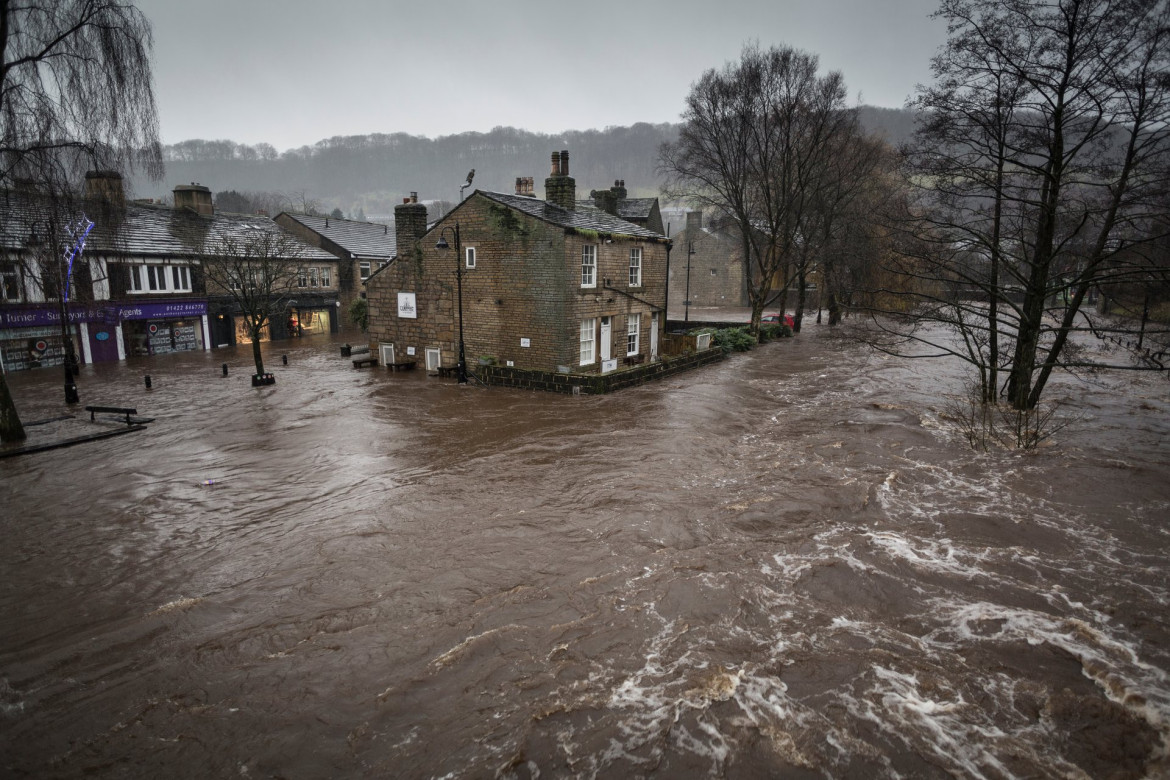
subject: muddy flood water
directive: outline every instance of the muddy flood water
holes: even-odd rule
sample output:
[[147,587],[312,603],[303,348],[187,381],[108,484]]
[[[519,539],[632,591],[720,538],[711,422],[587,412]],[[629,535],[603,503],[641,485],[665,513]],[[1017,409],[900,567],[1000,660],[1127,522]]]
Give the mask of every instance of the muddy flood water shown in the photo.
[[[973,452],[945,417],[944,395],[961,391],[963,375],[951,365],[883,357],[815,328],[668,381],[598,398],[467,387],[417,374],[354,368],[337,354],[342,337],[270,345],[274,388],[249,388],[249,347],[83,368],[81,403],[133,406],[156,420],[147,431],[0,462],[0,775],[12,777],[408,777],[1158,778],[1170,775],[1170,388],[1164,376],[1105,375],[1052,388],[1075,422],[1039,453]],[[63,414],[60,374],[45,370],[9,375],[25,421]]]

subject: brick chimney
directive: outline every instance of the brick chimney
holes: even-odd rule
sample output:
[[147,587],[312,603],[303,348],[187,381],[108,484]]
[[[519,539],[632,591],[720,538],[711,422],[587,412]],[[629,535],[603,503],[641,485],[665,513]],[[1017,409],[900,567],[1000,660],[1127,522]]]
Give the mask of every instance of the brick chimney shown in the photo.
[[702,228],[702,219],[703,215],[701,211],[690,211],[686,213],[686,226],[687,240],[690,241],[696,240]]
[[615,180],[614,185],[611,189],[615,196],[619,200],[623,200],[628,197],[624,179],[622,180]]
[[118,171],[104,170],[95,170],[86,172],[85,179],[85,197],[89,200],[100,201],[113,207],[120,208],[125,207],[125,194],[122,175]]
[[173,190],[174,206],[175,210],[187,208],[203,216],[212,216],[214,211],[210,189],[205,186],[193,182],[189,185],[178,185]]
[[515,193],[517,196],[530,197],[534,196],[534,177],[516,177]]
[[426,232],[427,228],[427,209],[425,204],[419,203],[416,192],[411,192],[410,197],[404,199],[403,203],[395,206],[394,213],[397,246],[399,255],[403,257]]
[[569,152],[565,150],[559,153],[553,152],[551,157],[552,161],[550,176],[545,182],[546,201],[567,210],[574,211],[576,198],[575,180],[569,176]]

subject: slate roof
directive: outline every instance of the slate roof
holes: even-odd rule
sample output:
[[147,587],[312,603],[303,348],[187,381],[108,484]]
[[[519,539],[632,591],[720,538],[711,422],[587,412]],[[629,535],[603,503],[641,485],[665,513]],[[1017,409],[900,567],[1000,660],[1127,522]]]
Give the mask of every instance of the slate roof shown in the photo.
[[[307,244],[285,232],[268,217],[219,213],[206,218],[188,210],[129,202],[122,211],[103,217],[101,208],[88,215],[95,223],[86,243],[86,252],[158,258],[191,256],[201,246],[213,245],[224,237],[243,238],[255,230],[269,231],[289,237],[297,248],[294,257],[310,260],[336,261],[332,254]],[[20,193],[0,193],[0,249],[23,251],[34,228],[44,233],[51,211],[43,200]]]
[[587,207],[582,206],[573,211],[567,210],[541,199],[518,195],[483,191],[476,191],[479,195],[560,227],[593,231],[649,240],[668,241],[667,237],[595,208],[591,204]]
[[[624,198],[617,201],[618,216],[627,221],[641,220],[646,222],[650,217],[657,198]],[[595,202],[591,199],[577,201],[578,209],[587,209],[596,208]]]
[[290,213],[285,212],[284,215],[336,244],[355,257],[361,259],[389,260],[396,255],[396,238],[393,226],[376,223]]

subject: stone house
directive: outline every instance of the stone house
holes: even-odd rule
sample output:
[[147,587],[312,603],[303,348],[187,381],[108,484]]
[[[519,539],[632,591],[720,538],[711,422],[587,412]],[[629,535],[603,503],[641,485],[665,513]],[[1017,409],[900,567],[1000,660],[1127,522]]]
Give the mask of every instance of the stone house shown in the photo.
[[284,229],[306,242],[328,252],[338,258],[337,287],[343,318],[353,300],[364,296],[363,285],[372,273],[389,263],[396,254],[396,233],[391,225],[283,212],[275,217],[275,222]]
[[741,307],[749,305],[741,239],[738,230],[721,223],[703,226],[703,212],[691,211],[686,214],[686,229],[674,237],[676,249],[670,273],[669,286],[670,301],[673,317],[684,316],[689,293],[690,307]]
[[[271,231],[286,235],[267,217],[214,213],[209,189],[198,184],[175,187],[174,208],[125,200],[121,176],[108,171],[87,174],[85,196],[71,203],[51,202],[32,191],[0,192],[0,371],[60,365],[69,353],[81,364],[231,345],[242,339],[236,320],[239,313],[226,291],[209,290],[200,260],[200,250],[222,238],[245,235],[253,231]],[[297,263],[307,290],[270,331],[273,339],[289,336],[289,323],[303,323],[327,331],[337,309],[335,256],[291,238],[289,262]],[[72,234],[80,224],[90,231],[68,270],[61,253],[77,246]],[[314,291],[307,288],[311,270],[320,283]],[[69,293],[62,302],[66,279]]]
[[516,194],[476,191],[429,228],[425,208],[414,196],[394,210],[399,258],[366,281],[370,312],[369,347],[382,364],[418,360],[432,373],[457,366],[461,324],[467,362],[473,370],[479,361],[543,372],[604,373],[658,359],[660,339],[665,326],[666,280],[670,241],[660,233],[578,200],[566,152],[554,152],[544,201],[533,196],[532,179],[518,179]]

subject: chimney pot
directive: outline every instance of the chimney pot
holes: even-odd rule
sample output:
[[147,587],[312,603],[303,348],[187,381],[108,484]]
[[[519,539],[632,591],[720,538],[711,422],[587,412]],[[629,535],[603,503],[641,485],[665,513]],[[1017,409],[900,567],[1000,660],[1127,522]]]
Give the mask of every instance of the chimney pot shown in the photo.
[[560,172],[562,176],[569,176],[569,154],[568,150],[562,150],[560,153]]
[[413,203],[417,203],[418,201],[417,192],[413,191],[410,194],[410,202]]
[[561,175],[560,164],[560,156],[558,152],[554,151],[551,154],[551,166],[550,177],[555,177]]

